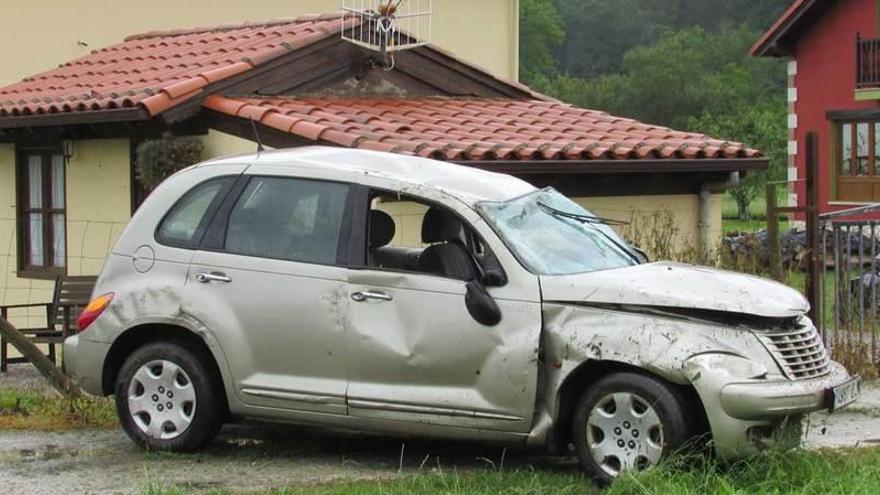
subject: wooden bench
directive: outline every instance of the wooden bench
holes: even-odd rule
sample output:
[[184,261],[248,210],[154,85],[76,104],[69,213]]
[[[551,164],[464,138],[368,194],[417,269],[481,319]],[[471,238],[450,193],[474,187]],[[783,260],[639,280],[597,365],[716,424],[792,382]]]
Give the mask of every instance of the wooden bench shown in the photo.
[[[66,337],[78,332],[77,319],[80,312],[88,303],[97,279],[97,276],[59,276],[56,280],[52,302],[46,303],[21,304],[0,306],[0,316],[8,320],[10,310],[28,310],[32,308],[43,308],[46,312],[46,323],[45,327],[27,328],[20,328],[19,331],[29,337],[35,344],[48,344],[48,358],[57,364],[55,346],[62,344]],[[7,372],[7,364],[24,363],[29,361],[24,357],[8,357],[8,342],[0,336],[0,372]]]

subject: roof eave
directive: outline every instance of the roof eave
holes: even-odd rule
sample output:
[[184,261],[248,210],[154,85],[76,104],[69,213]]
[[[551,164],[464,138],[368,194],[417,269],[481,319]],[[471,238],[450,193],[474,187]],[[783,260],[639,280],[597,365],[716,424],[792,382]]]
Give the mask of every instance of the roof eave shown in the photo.
[[760,45],[755,45],[750,51],[751,55],[757,57],[776,57],[780,58],[785,57],[789,57],[793,55],[790,46],[786,45],[781,45],[775,41]]
[[148,111],[142,107],[137,107],[77,112],[64,112],[0,117],[0,129],[7,129],[91,124],[108,123],[149,121],[152,117]]
[[792,55],[791,40],[788,39],[808,13],[812,12],[816,6],[827,6],[828,2],[818,2],[814,0],[796,0],[761,37],[750,49],[751,55],[758,57],[786,57]]
[[493,160],[451,161],[454,163],[496,172],[518,175],[604,174],[611,173],[683,173],[722,172],[742,172],[767,169],[770,161],[766,158],[743,157],[739,158],[672,159],[634,159],[612,160],[523,160],[509,161]]

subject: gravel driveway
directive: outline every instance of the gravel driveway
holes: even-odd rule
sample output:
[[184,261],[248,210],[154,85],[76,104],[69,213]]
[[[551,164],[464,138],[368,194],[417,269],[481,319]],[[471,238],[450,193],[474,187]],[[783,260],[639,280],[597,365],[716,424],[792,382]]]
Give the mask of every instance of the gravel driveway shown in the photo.
[[[4,494],[113,493],[141,493],[150,485],[204,489],[254,490],[281,486],[387,478],[399,475],[400,455],[403,446],[404,472],[431,471],[440,465],[443,470],[472,468],[488,465],[483,457],[499,464],[504,447],[443,442],[405,441],[373,436],[269,425],[247,425],[226,427],[216,442],[203,452],[191,455],[145,453],[135,448],[121,430],[60,433],[20,432],[0,432],[0,486]],[[519,449],[506,453],[505,466],[530,464],[547,465],[553,468],[576,469],[572,463],[560,464],[560,460],[536,458]]]
[[[0,431],[0,492],[10,495],[26,494],[89,493],[99,494],[142,493],[148,486],[187,487],[196,491],[213,489],[248,490],[285,486],[387,478],[420,471],[482,468],[500,464],[503,456],[505,467],[533,465],[541,469],[577,471],[574,460],[547,457],[524,449],[471,443],[398,439],[374,435],[281,425],[242,424],[226,426],[216,441],[205,451],[191,455],[145,453],[135,448],[121,430],[109,430],[65,432]],[[863,400],[835,415],[815,414],[811,418],[807,442],[811,448],[880,445],[880,383],[865,385]],[[0,386],[38,384],[39,380],[23,371],[0,378]]]

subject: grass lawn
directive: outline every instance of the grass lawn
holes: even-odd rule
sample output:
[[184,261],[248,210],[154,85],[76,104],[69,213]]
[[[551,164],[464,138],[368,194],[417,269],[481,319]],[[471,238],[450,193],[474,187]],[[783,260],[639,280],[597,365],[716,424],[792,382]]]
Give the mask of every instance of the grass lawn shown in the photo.
[[87,428],[112,428],[118,425],[114,404],[111,398],[82,397],[73,401],[67,400],[54,393],[3,387],[0,391],[0,429],[8,429],[65,430]]
[[[780,494],[810,494],[823,495],[880,493],[880,449],[773,452],[728,466],[720,466],[709,461],[695,460],[685,462],[683,467],[673,467],[674,461],[646,472],[625,476],[604,491],[599,490],[578,472],[554,472],[548,468],[433,473],[410,476],[394,480],[309,486],[251,493],[265,495],[388,495],[404,494],[485,495],[524,495],[601,493],[605,495],[646,494]],[[185,489],[165,489],[160,486],[149,486],[143,492],[152,495],[173,495],[190,493]],[[217,491],[208,493],[225,494],[230,492]]]
[[[733,233],[754,232],[768,228],[766,220],[762,219],[741,220],[733,218],[722,218],[722,226],[724,234]],[[781,233],[789,229],[789,222],[786,220],[780,220],[779,228]]]
[[[754,232],[766,228],[766,198],[762,193],[752,201],[748,208],[749,216],[750,220],[738,220],[738,210],[735,200],[728,194],[724,194],[722,206],[722,226],[724,233],[737,232]],[[777,192],[777,204],[781,206],[787,204],[787,189],[781,186]],[[780,231],[783,232],[788,229],[788,224],[787,220],[780,220]]]
[[[766,199],[763,190],[749,205],[748,210],[750,218],[757,219],[766,219]],[[733,198],[730,194],[724,194],[722,206],[722,218],[727,219],[734,219],[738,218],[738,208]],[[779,186],[777,190],[777,205],[782,206],[787,204],[788,191],[785,186]]]

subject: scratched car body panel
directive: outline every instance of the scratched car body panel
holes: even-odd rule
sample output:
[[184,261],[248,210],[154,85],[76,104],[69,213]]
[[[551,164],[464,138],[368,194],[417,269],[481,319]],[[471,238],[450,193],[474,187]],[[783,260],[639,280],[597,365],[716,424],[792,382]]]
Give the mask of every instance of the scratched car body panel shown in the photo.
[[595,302],[675,308],[696,308],[721,312],[747,314],[772,318],[796,317],[807,312],[806,301],[799,293],[787,286],[762,278],[726,271],[690,266],[679,263],[664,262],[645,264],[636,267],[560,277],[542,277],[543,295],[546,301],[565,300],[579,300],[585,303]]
[[[807,307],[802,296],[778,284],[753,277],[674,263],[648,263],[605,225],[551,189],[540,190],[512,177],[412,157],[316,147],[215,160],[183,170],[162,184],[137,212],[107,260],[94,295],[112,293],[112,301],[86,330],[65,343],[65,367],[91,394],[119,394],[122,424],[136,442],[157,448],[182,449],[207,440],[193,437],[201,425],[226,419],[196,406],[194,396],[186,422],[175,417],[150,430],[154,418],[167,418],[137,397],[147,385],[124,373],[137,367],[140,346],[162,340],[172,348],[143,365],[161,375],[156,363],[173,363],[193,375],[213,370],[224,410],[236,416],[400,433],[527,443],[557,449],[570,443],[583,446],[582,462],[596,477],[610,477],[676,443],[676,413],[687,423],[707,423],[716,452],[726,459],[745,455],[772,442],[780,423],[828,406],[826,391],[850,378],[827,354],[805,314]],[[579,407],[592,407],[591,418],[618,413],[583,398],[621,372],[651,381],[647,388],[624,383],[616,393],[632,394],[634,418],[658,417],[658,441],[613,452],[605,449],[602,421],[587,424],[589,442],[576,436]],[[397,204],[419,204],[424,214],[414,248],[397,246],[411,229],[405,217],[391,217]],[[652,403],[651,390],[679,398],[669,408],[646,411],[636,402]],[[200,366],[192,366],[172,346],[191,352]],[[673,411],[687,401],[698,410]],[[808,353],[791,357],[790,347]],[[737,392],[736,406],[725,390]]]

